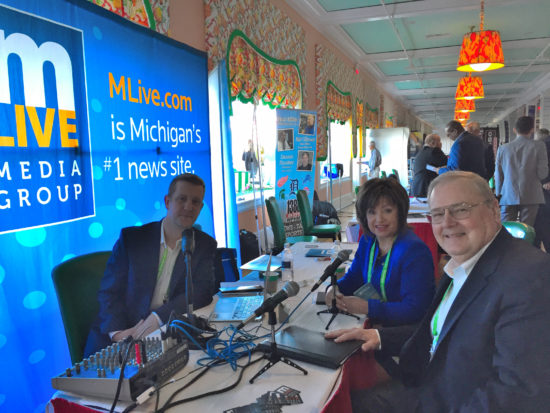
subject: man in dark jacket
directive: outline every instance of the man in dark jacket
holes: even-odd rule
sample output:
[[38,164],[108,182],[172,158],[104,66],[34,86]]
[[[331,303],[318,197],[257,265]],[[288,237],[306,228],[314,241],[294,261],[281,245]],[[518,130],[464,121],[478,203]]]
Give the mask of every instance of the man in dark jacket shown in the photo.
[[483,141],[483,137],[481,135],[481,130],[479,122],[473,121],[466,124],[465,130],[473,135],[477,136],[482,140],[485,147],[485,160],[486,174],[485,179],[489,180],[493,177],[495,169],[495,154],[492,146],[487,143]]
[[447,158],[441,149],[441,140],[439,135],[435,134],[431,134],[426,137],[422,150],[415,156],[414,167],[414,176],[412,188],[412,194],[417,197],[426,197],[428,187],[431,181],[437,177],[437,174],[432,167],[441,167],[447,164]]
[[363,340],[362,350],[379,350],[388,355],[399,355],[399,377],[388,384],[352,394],[353,412],[416,413],[472,413],[546,412],[550,403],[550,333],[547,327],[550,308],[550,257],[523,240],[513,238],[500,223],[499,205],[486,181],[474,173],[458,171],[444,174],[432,181],[428,193],[433,232],[438,242],[451,258],[445,267],[434,299],[424,318],[418,326],[402,326],[390,328],[337,330],[325,335],[338,341]]
[[453,120],[448,123],[445,130],[448,138],[454,141],[450,151],[448,162],[446,167],[437,169],[439,174],[455,170],[470,171],[476,173],[486,179],[487,173],[485,163],[485,147],[481,139],[464,130],[460,122]]
[[[187,312],[188,304],[192,303],[194,309],[208,305],[216,291],[214,271],[217,242],[206,233],[192,227],[198,217],[203,205],[205,185],[202,179],[196,175],[187,173],[177,176],[172,180],[167,194],[164,199],[167,213],[162,221],[153,222],[140,226],[124,228],[114,247],[98,292],[99,312],[90,332],[84,353],[86,357],[111,344],[122,340],[129,336],[136,338],[144,337],[167,322],[172,311],[181,314]],[[182,234],[185,229],[192,239],[191,269],[193,294],[188,303],[186,294],[187,262],[182,251]]]

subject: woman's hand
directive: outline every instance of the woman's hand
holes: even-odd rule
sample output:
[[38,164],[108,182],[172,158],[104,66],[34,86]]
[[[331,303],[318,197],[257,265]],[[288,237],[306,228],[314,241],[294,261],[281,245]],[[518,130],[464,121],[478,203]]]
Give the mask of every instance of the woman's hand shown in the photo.
[[337,306],[340,310],[349,312],[355,314],[359,314],[366,315],[368,312],[368,302],[361,298],[354,296],[345,296],[338,292],[336,296],[337,300]]
[[366,315],[368,312],[368,302],[358,297],[352,296],[345,296],[339,292],[337,286],[334,290],[332,286],[327,290],[325,297],[326,306],[331,307],[332,303],[333,294],[336,294],[336,305],[339,310],[345,311],[356,314],[361,314]]
[[329,332],[325,334],[325,338],[330,339],[334,338],[334,341],[338,343],[353,340],[359,340],[364,341],[361,347],[362,351],[376,350],[380,349],[381,344],[380,339],[378,332],[374,329],[353,328],[351,329],[342,329]]

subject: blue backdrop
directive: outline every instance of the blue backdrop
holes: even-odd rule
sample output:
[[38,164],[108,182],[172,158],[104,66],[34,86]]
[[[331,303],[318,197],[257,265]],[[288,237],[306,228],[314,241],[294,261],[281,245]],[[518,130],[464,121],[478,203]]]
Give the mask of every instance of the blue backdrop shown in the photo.
[[183,172],[196,172],[206,181],[205,204],[198,221],[204,230],[214,236],[212,209],[206,54],[142,28],[83,0],[0,0],[0,368],[4,373],[0,379],[0,411],[15,412],[41,411],[53,392],[49,379],[71,365],[51,276],[52,267],[65,260],[84,253],[111,249],[122,227],[140,224],[160,219],[166,214],[163,199],[171,178]]

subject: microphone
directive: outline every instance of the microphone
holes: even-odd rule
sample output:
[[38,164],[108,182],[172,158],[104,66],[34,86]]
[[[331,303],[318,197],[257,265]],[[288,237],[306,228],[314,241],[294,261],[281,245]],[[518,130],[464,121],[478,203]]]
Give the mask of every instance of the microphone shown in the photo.
[[194,251],[195,246],[194,237],[194,232],[192,227],[185,229],[182,233],[182,249],[184,253],[192,254]]
[[277,305],[284,301],[289,297],[295,296],[299,291],[299,285],[294,281],[288,281],[278,292],[271,297],[264,301],[261,306],[256,309],[251,315],[237,326],[237,329],[240,329],[257,317],[261,315],[266,312],[273,311]]
[[317,282],[312,286],[311,292],[315,291],[328,277],[333,275],[338,267],[344,262],[348,260],[352,250],[341,250],[338,254],[334,261],[326,268],[323,274]]

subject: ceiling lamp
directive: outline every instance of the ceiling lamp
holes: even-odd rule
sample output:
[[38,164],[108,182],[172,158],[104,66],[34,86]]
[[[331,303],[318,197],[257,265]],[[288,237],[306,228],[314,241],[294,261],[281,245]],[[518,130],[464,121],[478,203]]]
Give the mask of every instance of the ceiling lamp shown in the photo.
[[484,94],[483,85],[481,77],[472,77],[470,73],[469,76],[460,78],[459,82],[457,86],[455,97],[456,100],[470,100],[484,98]]
[[475,104],[474,100],[469,100],[463,99],[461,100],[457,100],[455,106],[455,112],[474,112],[475,110]]
[[464,35],[457,66],[457,71],[485,71],[498,69],[504,67],[504,60],[500,35],[498,31],[483,29],[484,21],[484,0],[481,0],[480,27],[480,31],[473,31],[473,26],[471,32]]
[[461,122],[463,122],[469,119],[470,115],[470,113],[466,112],[455,112],[455,119]]

